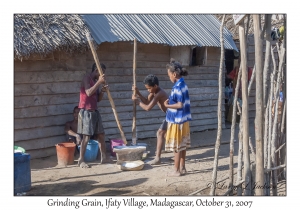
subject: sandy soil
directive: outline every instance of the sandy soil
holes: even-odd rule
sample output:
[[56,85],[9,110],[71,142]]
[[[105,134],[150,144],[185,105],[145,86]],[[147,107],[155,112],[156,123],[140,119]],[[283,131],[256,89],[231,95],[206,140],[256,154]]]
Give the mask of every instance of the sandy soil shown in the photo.
[[[153,196],[188,195],[200,189],[204,190],[194,195],[209,195],[210,189],[205,189],[211,182],[215,149],[214,146],[204,146],[215,143],[217,132],[216,130],[192,133],[192,148],[187,150],[187,158],[186,162],[187,174],[179,177],[167,177],[166,174],[173,169],[172,153],[162,153],[162,164],[157,166],[152,166],[146,163],[154,158],[156,143],[156,139],[151,139],[139,140],[139,142],[148,144],[150,153],[145,161],[145,165],[143,169],[139,171],[122,171],[114,164],[105,164],[101,165],[97,161],[89,163],[92,168],[84,169],[78,168],[76,160],[73,165],[62,167],[57,165],[57,157],[53,156],[45,158],[31,160],[31,169],[32,189],[25,194],[27,195],[42,196],[94,196]],[[218,176],[218,180],[225,178],[229,175],[229,143],[220,145]],[[228,179],[219,184],[216,193],[221,196],[226,192],[228,184]],[[222,132],[222,143],[230,141],[230,129],[224,129]],[[238,140],[236,131],[235,137],[234,166],[236,172],[237,162]],[[278,187],[279,194],[285,195],[285,182],[281,182]],[[250,136],[255,140],[253,126],[250,126]],[[253,160],[252,154],[250,159]]]

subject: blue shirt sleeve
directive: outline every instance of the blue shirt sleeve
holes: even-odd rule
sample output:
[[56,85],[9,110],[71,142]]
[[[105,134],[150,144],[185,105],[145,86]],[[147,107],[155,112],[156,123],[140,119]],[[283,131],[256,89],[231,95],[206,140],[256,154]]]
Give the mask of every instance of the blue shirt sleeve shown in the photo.
[[179,102],[184,103],[184,101],[182,91],[180,86],[178,86],[174,88],[174,99],[176,102],[177,104]]

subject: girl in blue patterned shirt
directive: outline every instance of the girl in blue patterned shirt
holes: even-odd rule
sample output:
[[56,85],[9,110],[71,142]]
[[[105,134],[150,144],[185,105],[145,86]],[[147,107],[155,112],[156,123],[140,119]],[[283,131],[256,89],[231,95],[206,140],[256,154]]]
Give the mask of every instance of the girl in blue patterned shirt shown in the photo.
[[189,97],[188,88],[182,76],[188,75],[187,69],[182,68],[181,64],[177,62],[173,59],[171,59],[171,63],[166,65],[168,71],[168,75],[172,83],[175,83],[172,89],[169,99],[164,102],[165,106],[167,107],[166,120],[168,123],[168,127],[166,136],[165,147],[165,151],[174,151],[174,159],[175,171],[167,176],[178,176],[182,175],[186,173],[185,162],[186,152],[186,148],[190,146],[190,132],[189,121],[191,121],[190,105],[190,101]]

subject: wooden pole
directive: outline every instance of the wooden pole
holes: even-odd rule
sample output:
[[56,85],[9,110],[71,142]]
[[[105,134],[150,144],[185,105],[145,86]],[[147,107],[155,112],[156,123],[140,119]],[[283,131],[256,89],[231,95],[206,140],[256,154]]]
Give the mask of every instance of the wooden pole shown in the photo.
[[244,23],[243,19],[239,25],[239,30],[240,46],[241,56],[242,78],[242,107],[243,115],[242,113],[243,133],[243,142],[244,164],[244,172],[245,188],[244,195],[251,195],[251,177],[250,166],[249,145],[249,125],[248,104],[248,93],[247,89],[248,85],[248,70],[247,65],[246,46],[245,31],[244,27]]
[[281,132],[282,136],[283,135],[285,130],[284,127],[285,129],[285,122],[286,108],[286,100],[285,98],[284,102],[282,114],[281,130]]
[[253,144],[252,143],[251,137],[249,137],[249,145],[251,152],[252,155],[254,159],[255,164],[256,162],[256,155]]
[[[241,181],[242,179],[242,169],[243,159],[243,130],[242,113],[241,108],[239,103],[237,100],[237,107],[239,111],[240,115],[239,130],[238,138],[239,138],[238,162],[237,177],[237,181]],[[255,65],[254,67],[249,85],[248,86],[248,96],[249,96],[251,88],[252,83],[254,79],[253,80],[255,73]],[[250,21],[250,15],[247,15],[247,29],[246,27],[245,35],[247,38],[248,40],[248,33]],[[241,185],[237,186],[237,195],[242,195],[243,190]],[[241,63],[240,66],[239,71],[242,75],[242,72]],[[248,54],[248,44],[246,44],[246,50]]]
[[[136,104],[137,103],[133,102],[133,116],[132,133],[132,144],[135,145],[136,145],[137,138],[136,125]],[[134,41],[134,45],[133,62],[133,85],[136,86],[136,64],[137,60],[136,62],[137,48],[137,41],[135,37]],[[136,92],[134,89],[133,93],[136,97]]]
[[[256,68],[254,64],[253,70],[248,86],[248,98],[250,95],[250,93],[253,82],[256,74],[255,75],[256,71]],[[256,159],[256,154],[254,150],[253,143],[252,145],[251,137],[249,137],[249,144],[251,152],[254,158],[254,162]]]
[[[250,20],[250,14],[248,14],[247,17],[247,24],[246,28],[247,26],[245,33],[245,34],[248,41],[248,35],[251,18]],[[248,42],[247,41],[247,43],[248,43]],[[248,46],[248,45],[247,44],[247,46]]]
[[[284,58],[283,62],[282,79],[282,86],[283,98],[284,106],[282,114],[281,132],[281,139],[280,143],[282,143],[283,137],[285,135],[284,130],[285,118],[286,100],[286,64],[285,57],[282,58]],[[283,15],[284,19],[284,31],[282,43],[283,48],[285,51],[286,41],[286,17],[287,16]]]
[[[243,130],[242,113],[241,108],[239,102],[237,102],[237,107],[239,111],[240,115],[239,130],[238,139],[239,137],[239,142],[238,159],[237,178],[237,182],[242,180],[242,176],[243,160]],[[254,79],[253,80],[255,73],[255,65],[254,67],[249,85],[248,86],[248,96],[249,96],[251,88],[252,83]],[[247,41],[248,39],[248,33],[250,22],[250,15],[247,15],[247,27],[245,33],[246,38],[247,36]],[[243,190],[241,185],[238,185],[237,188],[237,195],[240,196],[242,195]],[[242,73],[242,70],[241,65],[240,63],[239,73],[243,74]],[[247,54],[248,52],[248,44],[247,45]],[[248,40],[247,42],[248,43]]]
[[[268,112],[269,114],[268,125],[269,123],[268,128],[268,158],[267,167],[268,169],[271,168],[271,145],[272,137],[271,137],[273,121],[272,123],[272,108],[273,104],[274,80],[274,76],[272,72],[270,76],[271,77],[270,81],[271,89],[270,87],[269,100],[269,107]],[[270,173],[266,173],[266,178],[267,176],[266,182],[267,186],[270,186],[271,176],[271,174]],[[270,194],[270,189],[267,188],[266,192],[269,197]],[[275,71],[276,66],[275,68],[274,66],[273,71]]]
[[[264,106],[263,99],[263,55],[261,34],[260,23],[260,19],[258,14],[253,15],[254,28],[255,50],[255,55],[256,77],[256,108],[255,127],[256,149],[256,186],[264,186],[264,179],[263,148],[263,125],[264,127],[263,120],[264,113],[263,104]],[[255,190],[255,194],[259,196],[263,195],[264,191],[262,187],[257,187]]]
[[[237,106],[239,110],[240,115],[239,130],[238,139],[239,137],[239,142],[238,159],[237,176],[237,181],[235,182],[238,182],[242,180],[242,176],[243,154],[243,132],[242,134],[243,129],[242,116],[242,114],[239,102],[237,102]],[[242,195],[243,190],[241,185],[240,185],[238,186],[237,187],[237,195],[240,196]]]
[[268,160],[268,142],[269,138],[268,133],[269,117],[269,113],[268,109],[269,111],[270,100],[268,100],[267,106],[265,112],[265,117],[264,134],[264,168],[268,167],[267,166]]
[[248,89],[248,98],[250,95],[250,93],[252,86],[256,73],[256,69],[255,65],[254,65],[252,73],[251,78],[249,82]]
[[[230,152],[229,171],[229,188],[233,188],[233,165],[234,147],[234,142],[235,128],[236,122],[237,104],[237,100],[239,91],[241,75],[241,68],[239,68],[238,76],[237,79],[237,83],[235,88],[235,92],[233,104],[233,112],[231,128],[230,148]],[[229,194],[232,195],[232,191],[230,191]]]
[[[274,121],[272,133],[271,151],[272,167],[276,167],[277,163],[275,151],[276,151],[277,141],[278,140],[277,135],[278,108],[279,96],[280,80],[281,74],[283,67],[285,53],[285,49],[283,48],[280,52],[279,54],[280,60],[277,76],[275,96],[274,94],[275,101],[274,108],[275,108],[274,113]],[[277,195],[277,190],[276,188],[278,179],[277,176],[277,171],[275,170],[273,171],[272,172],[272,182],[273,186],[272,188],[273,192],[273,196]]]
[[246,44],[247,58],[249,55],[249,49],[248,34],[249,30],[250,22],[252,19],[249,18],[251,17],[250,14],[248,14],[247,17],[247,24],[245,32],[246,40],[247,44]]
[[277,65],[276,62],[274,53],[274,49],[278,47],[273,47],[275,48],[271,49],[271,54],[273,66],[273,74],[277,73],[276,72]]
[[[238,136],[239,140],[239,145],[238,160],[238,164],[237,181],[243,180],[242,179],[242,170],[243,146],[243,124],[242,120],[240,120],[239,127],[239,132]],[[250,81],[248,85],[248,96],[250,95],[251,87],[253,83],[255,76],[255,64],[254,66]],[[237,186],[237,195],[242,195],[242,186]],[[237,102],[237,107],[240,114],[240,119],[242,119],[242,113],[240,105],[238,101]],[[252,148],[251,152],[255,157],[255,155],[252,144],[250,138],[249,139],[249,144],[250,148]],[[240,73],[241,71],[241,65],[240,67]]]
[[270,68],[271,58],[271,36],[270,38],[271,30],[271,14],[269,14],[265,15],[266,19],[265,19],[266,37],[266,49],[264,66],[263,75],[263,95],[264,109],[266,109],[268,98],[268,84]]
[[217,176],[218,158],[220,145],[222,132],[222,103],[223,97],[222,99],[223,79],[224,59],[224,43],[223,32],[225,17],[226,16],[224,13],[220,28],[220,32],[221,52],[220,60],[219,77],[219,88],[218,107],[218,128],[216,141],[215,148],[215,152],[213,169],[212,178],[212,184],[210,192],[210,195],[215,195],[216,182]]
[[[112,109],[117,123],[121,136],[122,140],[123,140],[124,144],[127,144],[126,138],[124,134],[123,130],[118,117],[114,102],[111,96],[109,89],[107,89],[107,95],[109,100],[111,104]],[[89,33],[86,33],[87,40],[91,49],[96,65],[100,75],[103,75],[103,71],[100,64],[95,48],[91,37]]]
[[[271,103],[271,102],[268,96],[269,96],[270,82],[269,83],[270,74],[271,54],[271,36],[270,38],[271,30],[271,15],[266,13],[265,18],[265,22],[264,27],[266,30],[266,47],[265,60],[263,74],[263,86],[264,90],[263,91],[264,111],[264,117],[265,115],[264,122],[264,169],[266,169],[268,164],[268,155],[270,155],[268,152],[268,141],[270,141],[270,139],[268,135],[269,121],[269,107]],[[269,173],[264,173],[264,182],[266,183],[270,182],[267,180],[269,179],[268,174]],[[268,188],[264,188],[264,195],[269,195],[270,190]]]
[[270,81],[271,86],[269,100],[270,100],[270,104],[268,112],[269,112],[269,124],[268,135],[269,139],[268,144],[268,165],[267,163],[268,167],[266,168],[271,168],[271,151],[270,147],[271,149],[272,129],[273,124],[272,119],[272,109],[273,103],[274,81],[274,77],[273,73],[270,75],[271,79],[271,83]]
[[[266,20],[267,16],[266,18],[267,14],[265,14],[264,17],[264,25],[262,31],[261,29],[261,34],[260,35],[262,40],[264,37],[264,35],[266,31],[267,23],[266,25]],[[260,19],[261,21],[261,18]]]

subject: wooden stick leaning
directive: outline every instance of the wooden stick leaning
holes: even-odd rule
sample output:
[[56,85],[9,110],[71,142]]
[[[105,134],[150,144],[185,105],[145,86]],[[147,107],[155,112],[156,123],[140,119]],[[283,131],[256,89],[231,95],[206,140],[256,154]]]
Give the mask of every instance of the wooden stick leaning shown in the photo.
[[[274,121],[272,133],[271,150],[271,155],[272,167],[276,167],[277,166],[277,162],[275,154],[276,147],[278,139],[277,138],[277,133],[278,113],[279,93],[281,77],[281,72],[283,68],[283,62],[285,54],[285,49],[282,49],[279,53],[280,61],[277,76],[275,93],[274,97],[275,101],[274,108],[275,106],[274,115]],[[272,172],[272,183],[274,187],[273,189],[272,187],[273,193],[273,195],[277,195],[277,190],[276,188],[278,179],[277,178],[277,171],[275,170],[273,171]]]
[[[111,104],[112,109],[117,123],[118,127],[120,131],[121,137],[125,145],[126,144],[127,144],[126,138],[124,134],[123,130],[118,117],[114,102],[111,96],[109,89],[106,90],[108,98]],[[87,40],[91,49],[96,65],[99,72],[100,76],[104,74],[103,73],[98,57],[94,46],[93,43],[92,39],[89,33],[86,33]]]
[[[236,121],[237,105],[237,100],[240,86],[241,72],[241,68],[240,66],[237,79],[237,83],[235,88],[235,92],[233,104],[233,112],[231,128],[230,146],[230,150],[229,157],[230,155],[229,168],[229,172],[230,176],[229,181],[229,187],[232,187],[233,185],[233,165],[234,147],[234,137]],[[230,195],[232,195],[231,191],[230,193],[229,191]]]
[[[271,168],[271,146],[272,136],[271,138],[272,132],[272,127],[273,123],[272,116],[272,110],[274,87],[274,76],[273,72],[275,72],[275,68],[277,68],[273,66],[273,71],[270,75],[270,85],[271,85],[269,93],[269,107],[267,111],[269,112],[268,127],[268,152],[267,165],[267,169]],[[271,176],[270,172],[269,174],[268,172],[266,175],[266,182],[267,186],[270,186]],[[266,194],[265,195],[269,196],[270,194],[270,189],[267,188],[265,191]],[[272,55],[272,52],[271,53]]]
[[220,33],[221,53],[220,59],[219,76],[219,88],[218,107],[218,128],[216,142],[215,147],[215,151],[213,167],[212,178],[212,184],[210,192],[210,195],[215,195],[216,184],[217,176],[218,158],[220,145],[222,132],[222,114],[221,110],[222,100],[222,87],[224,60],[224,43],[223,32],[225,17],[226,16],[224,13],[220,29]]
[[[137,138],[136,127],[136,104],[137,103],[133,102],[133,116],[132,133],[132,145],[136,145]],[[137,41],[135,37],[134,41],[134,45],[133,62],[133,85],[136,86],[136,62],[137,46]],[[134,89],[133,94],[135,96],[136,96],[136,92]]]
[[275,149],[275,153],[279,152],[281,148],[282,149],[285,145],[285,143],[283,143],[276,151]]
[[[243,156],[243,124],[241,119],[242,117],[242,113],[239,101],[237,101],[237,107],[240,114],[239,131],[238,135],[239,143],[238,158],[237,175],[237,182],[242,180]],[[241,186],[238,186],[237,189],[237,195],[240,196],[242,195],[242,192],[243,190]]]
[[284,165],[277,166],[269,169],[265,169],[265,171],[266,173],[272,171],[277,170],[283,168],[287,167],[286,166],[286,164],[282,164]]

